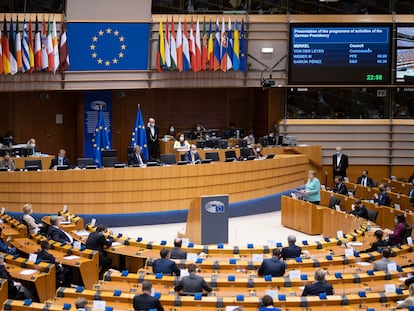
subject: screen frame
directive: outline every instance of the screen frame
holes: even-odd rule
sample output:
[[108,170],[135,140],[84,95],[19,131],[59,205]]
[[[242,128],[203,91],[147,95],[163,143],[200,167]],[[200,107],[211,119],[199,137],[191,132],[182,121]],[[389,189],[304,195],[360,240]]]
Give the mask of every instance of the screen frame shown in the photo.
[[[414,31],[414,22],[411,23],[395,23],[395,38],[393,48],[394,46],[395,54],[395,58],[393,66],[394,70],[394,74],[393,79],[394,77],[394,83],[401,86],[408,85],[413,85],[414,83],[414,82],[410,81],[407,82],[403,81],[398,81],[397,76],[398,69],[397,65],[398,61],[398,28],[413,28]],[[413,52],[414,50],[414,45],[413,47]],[[414,75],[413,78],[414,80]]]

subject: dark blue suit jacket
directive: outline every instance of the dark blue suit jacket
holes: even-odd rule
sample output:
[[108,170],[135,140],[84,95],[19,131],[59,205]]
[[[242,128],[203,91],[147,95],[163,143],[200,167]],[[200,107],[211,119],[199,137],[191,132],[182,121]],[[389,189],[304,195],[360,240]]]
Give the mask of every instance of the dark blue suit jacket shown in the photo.
[[390,197],[388,196],[387,192],[383,192],[378,194],[378,199],[374,199],[374,202],[379,204],[380,205],[389,206],[391,201]]
[[136,295],[133,300],[133,304],[134,310],[150,310],[155,309],[158,311],[163,311],[164,309],[161,304],[159,300],[156,298],[145,293],[140,295]]
[[258,270],[258,275],[261,276],[270,275],[274,277],[276,277],[283,276],[285,272],[286,266],[286,264],[282,261],[277,258],[273,257],[269,259],[264,259],[261,265]]
[[282,250],[282,255],[283,259],[300,257],[301,252],[301,248],[299,246],[295,245],[289,245],[288,247],[284,247]]
[[70,240],[64,232],[60,229],[53,226],[50,226],[48,230],[48,237],[53,240],[59,242],[63,243],[64,242],[71,242]]
[[332,285],[325,282],[315,282],[304,286],[305,287],[302,296],[317,296],[322,293],[324,293],[327,295],[333,295],[333,289]]
[[171,275],[175,274],[176,276],[180,276],[180,270],[177,266],[175,262],[167,258],[158,258],[160,259],[156,259],[153,263],[153,272],[156,273],[162,273],[166,275]]
[[[184,161],[192,162],[191,151],[187,151],[184,156]],[[194,156],[195,161],[197,161],[201,162],[201,158],[198,152],[196,152]]]
[[[58,165],[59,164],[58,161],[58,157],[56,157],[52,159],[51,162],[49,169],[52,169],[53,167]],[[63,165],[71,166],[70,165],[70,163],[68,158],[64,157],[63,160]]]

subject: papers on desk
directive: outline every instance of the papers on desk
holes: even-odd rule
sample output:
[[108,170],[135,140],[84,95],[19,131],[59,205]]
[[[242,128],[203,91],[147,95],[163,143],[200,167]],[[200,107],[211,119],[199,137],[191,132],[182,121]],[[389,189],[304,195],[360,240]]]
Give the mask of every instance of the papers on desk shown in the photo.
[[293,271],[289,271],[289,278],[292,279],[300,279],[301,277],[301,271],[299,270],[291,270]]
[[76,233],[75,234],[81,237],[84,236],[89,236],[89,232],[85,230],[78,230],[74,232]]
[[75,255],[72,255],[68,256],[62,257],[67,260],[73,260],[78,259],[81,257],[76,255]]
[[35,273],[36,272],[38,271],[34,269],[25,269],[21,271],[20,274],[21,275],[31,275]]
[[385,293],[395,293],[396,291],[396,285],[391,283],[392,284],[385,284],[384,287]]
[[71,221],[59,221],[59,224],[64,225],[72,224],[71,223]]
[[263,254],[252,254],[252,261],[255,262],[263,262]]
[[354,242],[350,244],[352,245],[350,246],[361,246],[364,244],[360,242]]
[[226,306],[226,309],[224,310],[228,311],[232,311],[240,307],[238,306]]
[[191,261],[195,261],[193,262],[197,261],[198,256],[197,253],[187,253],[186,260]]
[[367,266],[372,265],[370,263],[361,261],[362,262],[360,262],[355,263],[361,266]]
[[102,300],[94,300],[93,303],[92,309],[95,310],[105,310],[106,308],[106,302]]
[[276,298],[278,297],[278,290],[267,290],[266,289],[265,294],[270,296],[275,299]]
[[114,247],[122,245],[120,242],[112,242],[112,245],[110,246]]
[[34,253],[33,253],[29,254],[29,256],[28,261],[34,263],[38,260],[37,259],[38,255]]

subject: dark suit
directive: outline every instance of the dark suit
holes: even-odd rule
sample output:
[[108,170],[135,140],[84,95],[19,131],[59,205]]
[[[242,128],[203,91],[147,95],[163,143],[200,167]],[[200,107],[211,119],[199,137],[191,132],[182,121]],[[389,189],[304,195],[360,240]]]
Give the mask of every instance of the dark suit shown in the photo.
[[173,259],[186,259],[187,255],[187,252],[183,251],[182,249],[178,247],[175,247],[171,250],[170,254],[170,258]]
[[112,261],[111,259],[106,257],[104,251],[104,247],[108,245],[108,247],[112,245],[113,239],[111,236],[107,239],[105,237],[103,233],[101,232],[92,232],[88,237],[87,242],[86,240],[85,247],[88,249],[94,250],[98,251],[99,255],[99,263],[102,268],[101,269],[101,275],[111,267]]
[[288,247],[284,247],[282,250],[282,255],[283,259],[291,258],[295,258],[300,257],[301,253],[301,247],[298,246],[293,244],[294,245],[289,245]]
[[128,165],[134,165],[145,164],[147,162],[143,153],[141,151],[140,155],[142,163],[139,163],[139,161],[138,156],[134,153],[128,154]]
[[180,276],[180,270],[177,266],[175,262],[167,258],[158,258],[160,259],[156,259],[153,263],[153,272],[156,273],[162,273],[166,275],[171,275],[175,274],[176,276]]
[[373,243],[372,243],[370,248],[364,251],[365,252],[370,252],[377,251],[379,247],[380,248],[387,247],[388,245],[387,241],[383,240],[379,240],[377,241]]
[[61,165],[65,165],[70,166],[70,163],[68,158],[64,157],[62,160],[62,164],[59,164],[59,160],[58,157],[56,157],[52,159],[51,162],[49,169],[51,169],[56,166]]
[[274,277],[276,277],[283,276],[285,272],[286,266],[286,264],[282,261],[275,257],[273,257],[269,259],[264,259],[261,265],[258,270],[258,275],[261,276],[270,275]]
[[367,208],[363,205],[362,205],[358,208],[356,208],[352,211],[348,213],[351,214],[368,220],[368,213]]
[[158,311],[164,311],[164,309],[158,299],[149,295],[145,293],[144,293],[140,295],[135,295],[133,299],[133,306],[134,310],[138,311],[139,310],[146,310],[155,309]]
[[[190,150],[186,152],[184,156],[184,161],[193,162],[192,159],[192,155]],[[197,151],[194,155],[194,162],[201,162],[201,158],[198,152]]]
[[337,159],[337,155],[336,152],[333,156],[333,177],[338,176],[346,177],[346,170],[348,167],[348,159],[347,155],[343,154],[342,153],[341,158],[338,166]]
[[67,243],[67,242],[71,243],[71,241],[62,229],[58,228],[54,226],[50,226],[48,229],[48,237],[53,240],[59,242],[63,243]]
[[367,176],[361,176],[359,177],[358,178],[356,184],[364,185],[363,182],[363,178],[366,178],[366,186],[369,187],[374,187],[374,183],[372,179],[373,178],[371,178]]
[[71,282],[73,278],[71,269],[62,267],[62,266],[57,263],[55,257],[46,250],[41,250],[37,253],[39,261],[50,263],[55,265],[56,267],[56,275],[57,285],[60,286],[68,286],[70,287]]
[[348,195],[348,190],[345,184],[341,183],[338,183],[333,190],[333,192],[343,195]]
[[414,197],[414,187],[412,187],[407,194],[409,197]]
[[182,291],[183,294],[191,294],[200,293],[204,290],[208,292],[212,292],[212,286],[208,285],[204,278],[193,273],[192,273],[188,276],[186,276],[182,278],[179,282],[174,288],[175,291],[178,292]]
[[387,192],[383,192],[378,193],[378,199],[374,199],[374,203],[378,203],[378,205],[380,205],[389,206],[389,205],[391,201],[390,197],[388,196]]
[[14,284],[14,280],[11,276],[9,272],[5,269],[5,265],[0,265],[0,278],[5,279],[8,281],[8,298],[11,299],[15,299],[17,295],[18,292],[16,287]]
[[333,295],[333,289],[332,285],[325,282],[315,282],[304,286],[305,287],[302,296],[317,296],[322,293],[324,293],[327,295]]
[[150,159],[156,159],[158,154],[158,145],[159,129],[157,125],[155,125],[154,128],[154,135],[152,135],[150,127],[146,127],[147,143],[149,155]]

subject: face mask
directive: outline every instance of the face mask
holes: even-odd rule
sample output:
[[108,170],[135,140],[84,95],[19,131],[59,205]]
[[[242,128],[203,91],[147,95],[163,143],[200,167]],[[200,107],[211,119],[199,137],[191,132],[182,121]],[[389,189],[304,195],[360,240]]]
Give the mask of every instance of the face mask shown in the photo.
[[197,127],[197,131],[201,131],[201,128],[199,127]]
[[155,123],[150,123],[150,127],[154,127],[155,125]]
[[256,148],[256,152],[260,152],[260,148]]
[[248,136],[251,138],[253,138],[253,135],[251,134]]
[[336,152],[337,155],[340,155],[340,152]]
[[180,139],[179,139],[182,143],[184,141],[184,137],[180,137]]
[[174,132],[174,127],[171,127],[170,130],[170,132]]
[[273,137],[274,135],[275,134],[271,133],[270,132],[269,137]]

